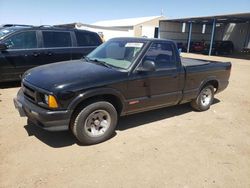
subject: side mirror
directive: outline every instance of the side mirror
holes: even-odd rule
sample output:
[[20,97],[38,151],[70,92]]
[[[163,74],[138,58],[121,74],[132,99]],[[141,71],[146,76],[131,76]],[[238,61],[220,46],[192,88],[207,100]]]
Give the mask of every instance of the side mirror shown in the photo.
[[156,70],[154,61],[147,60],[143,62],[141,67],[140,67],[136,70],[139,72],[152,72]]
[[7,45],[3,43],[0,43],[0,51],[4,51],[8,49]]

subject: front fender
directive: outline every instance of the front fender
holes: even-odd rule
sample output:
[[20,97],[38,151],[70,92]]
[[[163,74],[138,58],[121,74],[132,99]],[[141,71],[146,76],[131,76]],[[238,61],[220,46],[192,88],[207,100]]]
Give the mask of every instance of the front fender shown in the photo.
[[125,103],[125,99],[123,95],[118,90],[111,88],[98,88],[94,89],[88,90],[84,92],[77,95],[77,97],[75,97],[73,101],[69,104],[68,109],[70,110],[74,110],[78,104],[79,104],[85,100],[92,97],[96,96],[107,95],[112,95],[118,98],[123,106],[123,107],[125,106],[124,101]]

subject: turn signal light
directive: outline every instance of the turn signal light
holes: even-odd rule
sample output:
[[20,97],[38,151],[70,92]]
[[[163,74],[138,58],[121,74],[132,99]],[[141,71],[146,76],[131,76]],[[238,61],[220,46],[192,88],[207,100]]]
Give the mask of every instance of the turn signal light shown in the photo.
[[58,108],[58,104],[55,97],[51,95],[49,95],[48,98],[48,106],[51,108]]

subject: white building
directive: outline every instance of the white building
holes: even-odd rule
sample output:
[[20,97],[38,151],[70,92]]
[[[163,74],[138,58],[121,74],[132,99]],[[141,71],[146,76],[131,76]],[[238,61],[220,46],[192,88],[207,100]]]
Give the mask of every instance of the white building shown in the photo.
[[118,37],[147,37],[149,38],[158,37],[158,33],[159,21],[165,19],[165,17],[161,16],[151,16],[153,17],[148,17],[132,18],[124,19],[112,20],[100,21],[92,24],[88,24],[76,23],[60,25],[60,26],[64,26],[74,28],[87,30],[96,32],[103,36],[104,40],[107,40],[111,38]]

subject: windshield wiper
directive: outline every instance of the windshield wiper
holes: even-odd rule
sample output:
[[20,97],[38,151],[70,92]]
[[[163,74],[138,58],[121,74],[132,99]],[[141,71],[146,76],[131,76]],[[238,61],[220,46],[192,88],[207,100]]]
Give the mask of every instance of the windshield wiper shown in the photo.
[[86,56],[84,56],[83,59],[88,62],[93,62],[104,66],[109,68],[122,69],[122,68],[116,66],[111,64],[109,64],[104,61],[99,60],[95,58],[92,59]]
[[110,68],[114,67],[108,64],[104,61],[101,61],[97,59],[91,59],[87,57],[85,58],[88,62],[89,61],[96,63],[97,63],[106,67]]
[[82,59],[88,62],[90,61],[89,57],[85,56],[83,56]]

